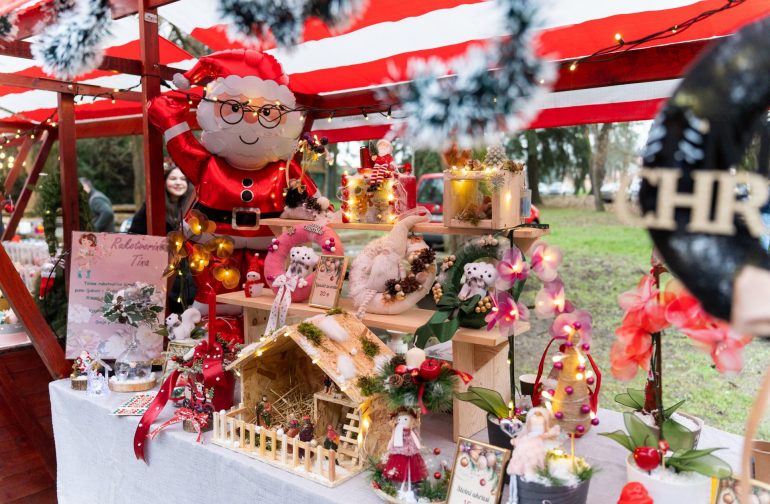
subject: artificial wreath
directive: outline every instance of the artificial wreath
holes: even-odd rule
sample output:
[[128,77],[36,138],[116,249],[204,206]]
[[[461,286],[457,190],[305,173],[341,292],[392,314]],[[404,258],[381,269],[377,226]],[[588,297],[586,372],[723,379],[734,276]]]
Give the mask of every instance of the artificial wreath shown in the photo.
[[[445,257],[440,267],[441,271],[432,289],[433,298],[437,306],[437,311],[426,324],[417,329],[415,344],[419,347],[424,347],[430,337],[435,336],[441,342],[451,339],[458,328],[463,327],[478,329],[490,325],[489,314],[495,308],[493,296],[497,291],[498,277],[497,266],[511,246],[505,237],[489,235],[468,241],[454,254]],[[516,281],[508,290],[516,300],[523,286],[523,281]]]

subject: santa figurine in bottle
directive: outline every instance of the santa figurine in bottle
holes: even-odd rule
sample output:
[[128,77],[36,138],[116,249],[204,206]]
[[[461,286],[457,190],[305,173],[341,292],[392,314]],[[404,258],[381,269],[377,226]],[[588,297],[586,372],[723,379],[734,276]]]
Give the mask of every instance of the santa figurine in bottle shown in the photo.
[[[310,177],[303,174],[300,165],[291,160],[304,123],[302,112],[293,110],[296,106],[295,96],[289,87],[289,79],[276,59],[268,54],[248,48],[222,51],[201,57],[189,71],[174,76],[173,82],[181,91],[171,91],[152,100],[148,106],[149,120],[163,132],[169,154],[196,190],[198,200],[195,208],[216,226],[213,232],[204,232],[195,239],[208,243],[214,235],[226,235],[234,240],[234,251],[227,263],[243,277],[253,252],[268,249],[272,234],[268,226],[260,225],[260,219],[279,217],[284,208],[284,193],[290,180],[301,180],[309,195],[316,195],[317,189]],[[218,294],[237,290],[243,283],[237,280],[230,289],[217,282],[209,282],[212,275],[204,273],[193,277],[197,288],[195,307],[204,315],[208,314],[207,300],[212,289]],[[187,119],[193,107],[202,132],[199,141],[193,134]],[[222,305],[216,309],[220,315],[239,315],[242,309],[228,305]],[[185,90],[203,81],[208,81],[202,98]],[[262,262],[260,257],[257,272],[264,277]],[[217,266],[213,260],[207,269],[215,271]]]
[[385,179],[392,177],[396,170],[392,154],[392,144],[388,140],[382,139],[376,142],[377,150],[377,155],[371,157],[374,163],[369,181],[370,187],[377,187]]
[[259,254],[255,254],[249,258],[249,263],[246,275],[246,281],[243,286],[246,298],[252,298],[260,296],[262,293],[264,285],[261,281],[261,276],[259,272],[259,262],[258,264]]
[[416,502],[412,484],[426,480],[428,474],[427,467],[420,453],[421,443],[418,435],[414,428],[414,423],[417,417],[416,412],[412,408],[401,407],[394,413],[395,425],[391,438],[388,444],[388,456],[384,473],[387,479],[401,484],[398,491],[398,499],[405,502]]

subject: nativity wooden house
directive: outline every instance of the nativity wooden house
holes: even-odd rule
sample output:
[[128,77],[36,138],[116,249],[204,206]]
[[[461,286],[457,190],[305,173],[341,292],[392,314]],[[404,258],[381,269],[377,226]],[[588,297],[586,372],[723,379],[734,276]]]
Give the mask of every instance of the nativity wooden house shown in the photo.
[[[333,487],[365,469],[368,454],[382,453],[386,448],[392,429],[385,401],[376,401],[362,393],[357,384],[358,377],[374,375],[376,367],[394,357],[393,352],[351,314],[342,313],[331,315],[318,315],[298,324],[281,328],[269,336],[244,348],[237,359],[227,367],[240,378],[240,403],[229,411],[215,413],[213,442],[317,482]],[[313,441],[301,441],[299,436],[291,437],[290,420],[297,420],[301,423],[304,416],[310,416],[314,425]],[[263,395],[267,396],[272,408],[270,426],[261,425],[256,412]],[[339,435],[337,450],[323,448],[329,424]]]

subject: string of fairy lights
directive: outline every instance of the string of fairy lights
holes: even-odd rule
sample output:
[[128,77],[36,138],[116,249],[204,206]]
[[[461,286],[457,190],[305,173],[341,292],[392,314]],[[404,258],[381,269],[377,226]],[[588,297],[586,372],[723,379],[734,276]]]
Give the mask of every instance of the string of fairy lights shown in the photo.
[[[361,115],[366,122],[372,116],[380,115],[388,119],[404,119],[393,115],[393,110],[396,104],[381,104],[362,106],[349,106],[329,108],[323,108],[301,105],[290,107],[277,101],[273,103],[252,104],[249,100],[243,102],[231,99],[223,100],[207,96],[205,89],[202,96],[174,88],[164,80],[160,83],[174,93],[181,93],[191,106],[198,100],[219,103],[221,115],[225,121],[234,124],[250,113],[259,119],[260,124],[266,128],[273,128],[279,125],[285,115],[291,113],[299,113],[302,121],[309,113],[317,120],[326,120],[329,124],[338,116]],[[650,34],[636,39],[626,40],[620,32],[614,33],[614,43],[585,56],[559,63],[562,67],[566,67],[571,71],[578,71],[580,64],[590,61],[610,61],[637,47],[650,42],[670,38],[715,15],[743,4],[748,0],[726,0],[723,5],[703,12]],[[44,128],[55,128],[57,111],[55,110],[48,118],[28,128],[19,128],[15,131],[0,133],[0,151],[8,144],[23,137],[28,136],[34,140]],[[114,105],[120,93],[133,91],[141,87],[141,75],[139,83],[123,88],[115,88],[111,91],[93,94],[79,93],[75,95],[75,105],[92,103],[102,99],[109,99]],[[1,110],[26,121],[32,121],[20,114],[1,107]],[[12,158],[12,156],[0,157],[0,169],[2,162]]]

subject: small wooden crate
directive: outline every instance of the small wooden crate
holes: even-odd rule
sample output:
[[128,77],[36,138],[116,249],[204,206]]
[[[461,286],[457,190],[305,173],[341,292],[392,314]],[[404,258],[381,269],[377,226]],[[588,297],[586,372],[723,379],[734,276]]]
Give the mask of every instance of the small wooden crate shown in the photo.
[[[443,211],[444,225],[451,228],[477,228],[493,230],[498,230],[511,228],[521,223],[521,193],[523,185],[523,172],[516,173],[505,170],[492,172],[485,170],[474,171],[463,169],[444,170],[444,180]],[[481,219],[477,224],[456,217],[473,202],[481,203],[485,195],[480,191],[483,183],[489,188],[492,214],[490,218]],[[502,176],[503,180],[497,189],[493,189],[491,179],[498,176]]]

